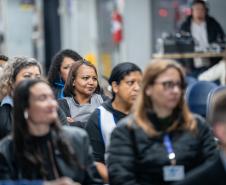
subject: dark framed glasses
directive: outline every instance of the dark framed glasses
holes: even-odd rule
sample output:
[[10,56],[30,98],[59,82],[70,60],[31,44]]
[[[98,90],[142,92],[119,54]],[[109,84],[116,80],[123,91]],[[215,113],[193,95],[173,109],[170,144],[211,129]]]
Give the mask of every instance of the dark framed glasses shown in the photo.
[[154,84],[158,84],[162,85],[165,90],[171,90],[175,88],[176,87],[177,87],[182,90],[185,88],[185,84],[180,81],[175,82],[173,81],[167,81],[157,82],[158,81],[154,82]]

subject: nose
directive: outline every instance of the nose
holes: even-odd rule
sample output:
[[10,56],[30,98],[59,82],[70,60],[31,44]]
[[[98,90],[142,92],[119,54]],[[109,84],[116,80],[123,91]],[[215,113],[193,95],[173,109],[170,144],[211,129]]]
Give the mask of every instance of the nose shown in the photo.
[[134,89],[135,91],[139,91],[140,90],[140,86],[141,86],[139,82],[135,82],[134,85]]
[[58,107],[58,104],[56,100],[51,98],[48,98],[47,101],[49,106],[52,107]]
[[92,85],[92,83],[93,85],[95,80],[91,78],[88,80],[88,84]]
[[181,91],[181,87],[177,86],[179,85],[174,85],[173,89],[172,89],[174,93],[180,93]]

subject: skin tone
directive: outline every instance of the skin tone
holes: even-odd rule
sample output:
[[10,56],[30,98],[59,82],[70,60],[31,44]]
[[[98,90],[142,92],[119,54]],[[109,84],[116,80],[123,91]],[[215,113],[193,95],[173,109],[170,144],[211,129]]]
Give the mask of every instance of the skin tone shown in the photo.
[[[164,72],[157,77],[154,84],[147,87],[146,91],[146,95],[150,97],[153,105],[153,108],[158,117],[163,118],[168,116],[172,114],[173,110],[175,109],[179,102],[181,98],[182,94],[182,90],[179,84],[181,84],[181,80],[179,72],[174,68],[169,68]],[[168,81],[172,82],[176,84],[173,88],[165,88],[162,83],[163,82],[168,82]]]
[[92,67],[85,65],[81,65],[78,70],[77,73],[77,75],[73,83],[74,89],[74,91],[76,95],[74,98],[81,104],[85,104],[89,102],[92,95],[95,91],[97,87],[98,83],[97,79],[97,75],[95,71]]
[[40,78],[41,74],[41,72],[37,66],[28,66],[28,67],[21,69],[17,75],[15,81],[15,85],[16,85],[23,80],[28,79],[28,78],[31,79],[35,79]]
[[29,108],[27,108],[28,117],[27,121],[29,129],[29,131],[31,134],[36,136],[40,136],[44,135],[48,133],[50,128],[50,124],[56,120],[58,116],[57,111],[57,102],[54,97],[54,95],[51,89],[47,84],[43,83],[38,83],[31,87],[30,91]]
[[68,57],[65,57],[63,60],[63,61],[60,68],[60,75],[63,81],[66,82],[68,75],[69,72],[71,67],[75,61],[72,59]]
[[221,148],[224,152],[226,155],[226,123],[224,122],[217,122],[219,123],[215,123],[213,126],[213,131],[215,136],[219,139]]
[[6,62],[7,61],[1,60],[0,61],[0,66],[3,66]]
[[115,94],[116,95],[114,100],[112,104],[113,108],[122,112],[126,114],[128,114],[131,108],[131,107],[136,99],[140,89],[140,85],[142,80],[142,74],[138,71],[134,72],[132,72],[125,76],[124,79],[121,80],[119,84],[118,84],[115,82],[112,83],[112,87],[113,91]]
[[200,24],[204,22],[205,21],[206,11],[205,7],[201,4],[196,4],[192,6],[192,17],[193,21],[197,23],[198,24]]
[[[92,67],[85,65],[81,65],[78,70],[77,73],[77,75],[74,81],[73,82],[74,91],[76,95],[75,97],[74,97],[79,104],[85,104],[89,103],[90,99],[92,95],[95,91],[97,87],[98,84],[97,75],[95,71]],[[75,121],[74,118],[68,117],[67,116],[67,121],[70,122],[70,123]]]
[[[115,94],[115,98],[113,102],[112,103],[113,108],[117,110],[126,114],[128,114],[129,113],[132,106],[136,99],[140,89],[140,85],[142,80],[142,74],[138,71],[134,71],[136,72],[131,72],[122,79],[118,85],[116,82],[113,82],[112,85],[112,89]],[[100,162],[96,162],[96,164],[97,168],[105,183],[108,183],[109,179],[108,177],[108,173],[106,165]]]

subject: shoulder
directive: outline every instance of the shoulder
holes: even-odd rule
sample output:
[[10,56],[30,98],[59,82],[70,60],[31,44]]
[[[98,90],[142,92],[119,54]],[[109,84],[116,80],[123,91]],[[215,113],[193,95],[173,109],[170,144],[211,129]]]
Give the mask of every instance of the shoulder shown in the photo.
[[57,100],[59,104],[67,104],[67,102],[66,98],[67,97],[63,98]]
[[78,127],[64,126],[63,125],[62,130],[64,135],[69,138],[75,138],[79,139],[87,137],[87,134],[85,130]]
[[206,118],[204,118],[201,116],[197,114],[193,114],[194,118],[196,121],[198,130],[203,130],[210,129],[210,126],[205,119]]
[[211,16],[207,16],[207,22],[212,23],[214,23],[219,24],[217,20],[213,17]]
[[191,18],[192,20],[191,16],[189,16],[182,22],[181,27],[182,28],[183,28],[187,27],[191,25]]
[[94,93],[91,98],[91,101],[94,102],[94,101],[99,103],[99,104],[103,103],[103,97],[102,99],[101,95]]

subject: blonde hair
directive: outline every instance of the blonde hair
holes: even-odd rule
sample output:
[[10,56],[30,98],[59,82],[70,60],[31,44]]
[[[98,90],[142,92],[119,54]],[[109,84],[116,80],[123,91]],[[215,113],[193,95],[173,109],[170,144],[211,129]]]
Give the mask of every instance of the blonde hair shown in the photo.
[[[136,122],[146,133],[152,137],[158,136],[160,133],[155,129],[153,125],[148,118],[147,113],[147,111],[152,110],[153,112],[153,108],[151,98],[146,94],[146,90],[148,86],[153,85],[156,79],[160,74],[164,73],[167,69],[172,68],[176,69],[179,72],[182,84],[185,84],[185,81],[184,72],[182,68],[179,64],[172,60],[164,59],[154,59],[156,60],[152,60],[151,64],[147,67],[144,73],[142,84],[141,91],[137,99],[136,105],[133,109],[135,117]],[[179,123],[178,120],[174,120],[174,122],[170,128],[169,127],[167,131],[172,131],[180,127],[181,127],[188,130],[193,131],[196,129],[196,121],[189,110],[187,105],[184,100],[184,90],[183,90],[180,101],[175,109],[176,110],[178,111],[178,115],[180,114],[182,119],[179,120],[183,122],[184,123]]]

